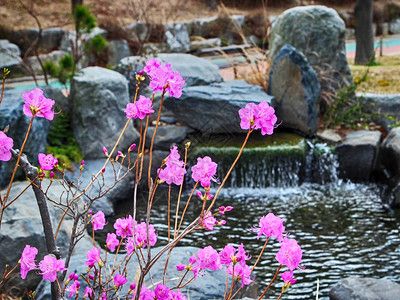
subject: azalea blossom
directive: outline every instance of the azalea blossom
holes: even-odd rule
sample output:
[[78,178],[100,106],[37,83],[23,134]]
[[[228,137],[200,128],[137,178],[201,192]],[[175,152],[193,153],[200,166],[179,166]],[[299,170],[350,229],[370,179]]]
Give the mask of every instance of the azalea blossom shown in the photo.
[[[125,238],[128,236],[133,236],[133,219],[131,215],[127,215],[129,216],[126,218],[118,218],[114,224],[114,229],[115,227],[116,231],[117,236],[119,236],[123,238]],[[136,220],[135,223],[136,225]]]
[[116,246],[118,246],[120,242],[119,241],[114,233],[108,233],[107,235],[106,242],[106,246],[109,250],[114,251],[115,251]]
[[254,280],[251,279],[251,269],[250,267],[246,265],[242,266],[241,264],[236,264],[228,267],[227,271],[229,275],[233,275],[235,279],[240,280],[241,280],[242,284],[241,286],[243,289],[244,285],[248,285],[254,281]]
[[[206,230],[211,231],[213,230],[213,226],[217,224],[219,222],[212,216],[211,212],[209,212],[205,215],[200,219],[199,218],[199,222]],[[203,212],[206,213],[206,210]]]
[[294,285],[297,281],[297,279],[294,279],[293,276],[293,271],[285,271],[284,273],[280,274],[284,282],[283,291],[287,290],[290,287],[288,286]]
[[37,268],[37,267],[34,260],[38,252],[38,249],[29,245],[26,245],[22,253],[20,261],[20,270],[21,278],[24,279],[26,278],[28,272]]
[[41,169],[45,171],[49,171],[53,169],[57,164],[58,166],[58,160],[55,158],[54,158],[52,154],[48,154],[48,155],[41,153],[39,153],[38,156],[39,166],[40,164]]
[[93,291],[90,287],[86,287],[84,293],[83,299],[88,298],[93,296]]
[[25,93],[21,96],[24,98],[25,102],[23,109],[24,114],[30,117],[34,116],[43,117],[49,120],[53,120],[54,114],[53,105],[56,103],[53,100],[45,98],[41,89],[36,88],[31,91]]
[[105,216],[103,212],[102,211],[98,211],[92,218],[93,230],[102,230],[104,227],[106,222],[105,220]]
[[126,107],[125,111],[127,118],[134,118],[134,119],[138,118],[142,120],[148,115],[150,115],[155,112],[152,108],[152,101],[148,98],[142,95],[140,95],[138,100],[134,103],[128,103]]
[[158,283],[154,291],[155,297],[155,299],[162,300],[170,300],[171,298],[171,291],[167,286],[160,283]]
[[177,147],[173,146],[170,151],[170,153],[166,159],[165,165],[167,166],[164,169],[160,168],[158,170],[158,175],[160,180],[169,184],[181,185],[183,182],[184,176],[186,173],[186,169],[182,166],[184,166],[184,162],[180,160],[180,156]]
[[155,296],[155,295],[154,291],[150,290],[145,287],[143,285],[140,291],[140,295],[139,299],[142,300],[154,300]]
[[75,280],[72,285],[69,286],[66,290],[70,292],[68,296],[69,297],[75,297],[75,295],[78,295],[80,287],[80,285],[79,281]]
[[266,134],[271,135],[273,131],[276,126],[277,118],[275,114],[275,110],[265,101],[261,101],[257,106],[255,103],[250,103],[246,104],[245,108],[239,109],[239,116],[241,119],[240,125],[242,129],[247,130],[251,128],[254,129],[261,129],[261,134],[264,135]]
[[50,254],[48,256],[47,254],[39,264],[39,268],[42,272],[41,275],[43,275],[43,280],[49,280],[50,282],[54,282],[57,278],[57,272],[67,270],[65,267],[65,263],[63,260],[59,260],[54,256]]
[[[149,238],[149,243],[151,247],[155,245],[157,241],[157,235],[156,233],[153,225],[149,224],[148,228],[146,222],[142,222],[136,226],[135,227],[135,240],[137,247],[145,247],[148,245],[147,236],[148,234]],[[148,229],[148,233],[147,230],[147,228]]]
[[217,163],[213,162],[210,157],[206,156],[203,158],[197,158],[197,164],[195,165],[191,168],[193,180],[197,182],[200,181],[201,185],[206,188],[210,188],[210,182],[212,178],[216,173],[217,169]]
[[2,131],[0,131],[0,161],[8,161],[11,159],[12,155],[10,150],[12,149],[13,145],[13,139],[9,137]]
[[218,252],[212,247],[211,246],[207,246],[207,247],[198,250],[197,254],[199,267],[202,269],[217,270],[221,269],[223,267],[222,266]]
[[302,252],[301,247],[300,247],[295,239],[289,239],[285,237],[282,242],[280,248],[275,257],[277,260],[281,265],[285,265],[292,271],[297,267],[298,267],[301,261],[302,257]]
[[85,263],[85,265],[88,265],[90,269],[91,268],[95,265],[93,264],[99,263],[97,264],[101,263],[100,250],[100,248],[93,247],[90,251],[88,251],[87,255],[87,259],[88,259]]
[[256,232],[258,232],[258,239],[262,236],[260,235],[265,235],[269,237],[276,237],[280,243],[281,242],[283,241],[283,233],[285,229],[283,225],[284,220],[282,218],[276,217],[273,213],[269,213],[268,215],[261,217],[260,221],[259,222],[259,228],[253,229]]
[[114,277],[113,282],[114,280],[114,287],[118,287],[123,285],[128,281],[123,275],[117,274]]

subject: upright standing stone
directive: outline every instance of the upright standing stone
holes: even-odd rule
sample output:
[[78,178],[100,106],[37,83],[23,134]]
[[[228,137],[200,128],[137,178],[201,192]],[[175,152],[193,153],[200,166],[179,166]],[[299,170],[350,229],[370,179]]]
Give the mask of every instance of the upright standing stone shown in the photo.
[[305,55],[314,69],[319,68],[325,78],[323,85],[321,82],[322,91],[330,91],[335,90],[345,83],[351,83],[352,75],[346,58],[345,41],[345,23],[334,9],[328,8],[324,6],[300,6],[286,10],[273,22],[270,37],[270,58],[274,60],[284,45],[289,44]]
[[[126,115],[124,112],[129,101],[128,88],[128,81],[120,74],[114,71],[98,67],[89,67],[80,71],[73,79],[71,88],[72,110],[72,123],[74,131],[74,136],[81,149],[85,159],[93,159],[103,157],[102,147],[112,147],[117,140],[119,135],[127,120]],[[125,152],[131,144],[138,140],[139,134],[132,126],[129,126],[118,146],[118,150]]]
[[277,115],[283,121],[282,125],[302,132],[308,135],[314,135],[318,127],[318,116],[319,112],[318,103],[320,95],[320,85],[316,74],[309,64],[305,56],[289,45],[285,45],[275,59],[270,72],[269,89],[268,93],[275,97],[276,101],[275,107]]

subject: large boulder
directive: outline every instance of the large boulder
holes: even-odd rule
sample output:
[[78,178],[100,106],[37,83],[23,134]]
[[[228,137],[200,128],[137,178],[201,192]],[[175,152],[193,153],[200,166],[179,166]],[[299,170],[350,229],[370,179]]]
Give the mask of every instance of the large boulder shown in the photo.
[[108,61],[111,66],[116,66],[122,58],[130,56],[130,50],[128,42],[125,40],[113,40],[108,42],[109,56]]
[[391,281],[382,279],[368,278],[353,277],[349,277],[339,281],[331,290],[329,295],[331,300],[395,300],[400,299],[400,285]]
[[3,68],[11,68],[19,65],[22,61],[21,57],[21,52],[19,48],[16,44],[11,43],[7,40],[0,40],[0,69],[3,70]]
[[[154,145],[154,149],[161,150],[165,150],[169,151],[174,144],[178,144],[184,141],[188,134],[193,131],[188,127],[184,126],[166,125],[164,126],[159,126],[155,138]],[[155,127],[149,127],[147,131],[146,138],[146,146],[151,144],[152,137],[154,133]]]
[[[51,62],[58,66],[59,61],[66,55],[68,54],[67,52],[60,50],[56,50],[46,54],[39,55],[40,60],[43,64],[46,62]],[[42,67],[41,66],[36,56],[32,56],[27,58],[25,62],[33,72],[38,73],[43,73]]]
[[336,148],[338,154],[340,177],[356,182],[368,181],[376,165],[379,149],[381,138],[381,133],[378,131],[370,131],[362,130],[348,133],[344,142]]
[[[127,120],[124,110],[129,102],[128,83],[124,76],[114,71],[98,67],[89,67],[82,70],[74,76],[71,87],[70,98],[72,102],[72,126],[74,129],[74,136],[81,149],[85,159],[92,159],[105,157],[102,150],[104,146],[110,148],[115,144]],[[131,124],[126,131],[119,144],[118,149],[124,151],[139,138],[139,134]]]
[[241,133],[245,132],[240,128],[240,119],[238,114],[238,110],[244,107],[248,103],[266,101],[271,102],[273,97],[267,94],[261,87],[252,85],[240,80],[235,80],[227,82],[213,84],[206,86],[194,86],[183,89],[183,93],[180,99],[165,99],[164,104],[165,108],[172,112],[175,118],[190,127],[203,133]]
[[273,22],[270,35],[270,58],[274,61],[282,47],[288,43],[304,54],[314,68],[320,70],[323,77],[321,80],[322,91],[327,92],[338,89],[341,85],[352,82],[352,75],[346,58],[345,41],[345,23],[334,9],[328,8],[324,6],[300,6],[286,10]]
[[[179,72],[186,81],[184,87],[184,88],[196,85],[207,85],[209,84],[223,81],[223,77],[219,74],[219,70],[217,66],[206,60],[189,54],[176,54],[160,53],[155,57],[163,63],[170,63],[173,70]],[[138,56],[130,56],[132,57],[127,57],[121,60],[117,68],[118,72],[124,74],[129,80],[132,87],[136,87],[136,82],[135,75],[138,71],[142,70],[145,64],[148,59]]]
[[[12,89],[10,90],[5,90],[1,107],[0,108],[0,130],[4,130],[8,125],[10,126],[7,135],[14,139],[14,149],[20,149],[24,140],[30,121],[30,117],[27,117],[23,112],[24,98],[23,100],[22,94],[27,90]],[[46,153],[47,137],[51,123],[50,121],[40,117],[36,117],[33,122],[29,137],[23,151],[28,157],[31,163],[37,164],[38,160],[38,153]],[[8,162],[0,162],[0,187],[7,185],[11,177],[12,172],[15,165],[15,160],[13,158]],[[22,171],[18,176],[22,175]]]
[[317,75],[309,64],[305,56],[290,45],[285,45],[276,57],[270,72],[269,87],[268,93],[274,96],[276,100],[276,112],[283,121],[283,126],[298,130],[306,134],[311,136],[315,134],[318,128],[320,86]]

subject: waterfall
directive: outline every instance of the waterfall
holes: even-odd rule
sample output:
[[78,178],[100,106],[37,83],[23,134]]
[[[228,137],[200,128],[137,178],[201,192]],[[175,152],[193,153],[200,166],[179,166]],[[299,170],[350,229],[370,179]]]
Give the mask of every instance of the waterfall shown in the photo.
[[[226,184],[227,186],[232,187],[264,188],[267,187],[288,187],[299,186],[304,182],[321,183],[321,184],[338,181],[337,174],[338,163],[336,156],[328,145],[307,140],[302,138],[297,139],[295,143],[287,143],[286,138],[283,143],[276,142],[269,145],[261,145],[251,146],[244,149],[243,153]],[[197,157],[210,156],[212,160],[218,163],[218,177],[222,180],[239,152],[240,146],[230,146],[201,146],[197,147],[195,152]]]

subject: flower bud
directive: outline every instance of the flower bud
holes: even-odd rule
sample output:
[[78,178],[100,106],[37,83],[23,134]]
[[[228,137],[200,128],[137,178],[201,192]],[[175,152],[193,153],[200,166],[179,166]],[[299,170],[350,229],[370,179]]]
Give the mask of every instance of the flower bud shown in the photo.
[[135,147],[136,149],[136,144],[133,144],[129,147],[128,152],[128,153],[132,151],[134,151]]

